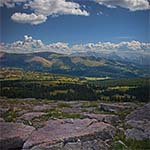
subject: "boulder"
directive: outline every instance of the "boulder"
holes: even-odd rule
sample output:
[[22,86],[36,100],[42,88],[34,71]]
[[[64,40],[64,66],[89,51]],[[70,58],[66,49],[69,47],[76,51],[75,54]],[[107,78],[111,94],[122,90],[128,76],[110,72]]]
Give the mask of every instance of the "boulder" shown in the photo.
[[131,114],[127,115],[126,120],[125,118],[126,121],[133,120],[137,121],[142,120],[149,120],[150,122],[150,103],[146,104],[142,107],[138,108],[130,113]]
[[34,130],[34,127],[29,126],[17,123],[12,123],[0,122],[0,149],[2,150],[17,149],[22,148],[23,144],[25,141],[30,135]]
[[131,129],[127,129],[125,132],[125,133],[128,139],[129,138],[135,139],[137,140],[141,140],[150,139],[150,103],[146,104],[146,105],[135,110],[128,115],[127,116],[125,120],[126,125],[131,127],[129,128]]
[[59,109],[63,112],[68,113],[82,113],[82,109],[80,108],[68,108],[67,107]]
[[96,107],[86,107],[88,108],[84,108],[82,109],[83,113],[84,111],[89,113],[93,113],[96,109]]
[[53,106],[46,104],[42,104],[44,105],[38,105],[33,107],[33,111],[41,111],[39,112],[44,111],[45,111],[53,108],[51,107]]
[[0,117],[0,122],[5,122],[5,120],[4,119]]
[[0,106],[0,116],[4,115],[9,109],[10,108],[1,108]]
[[25,114],[30,112],[30,110],[22,110],[16,113],[18,114],[16,115],[21,116]]
[[111,124],[115,124],[119,122],[119,117],[117,115],[103,114],[84,114],[84,116],[91,119],[95,119],[99,121],[99,122],[103,122]]
[[[116,132],[116,129],[112,126],[108,124],[101,122],[96,121],[98,120],[92,119],[58,119],[56,120],[49,120],[43,128],[40,128],[32,134],[24,144],[23,149],[26,150],[36,150],[40,149],[59,150],[69,150],[69,146],[71,150],[77,150],[86,149],[87,145],[86,143],[89,143],[89,148],[87,149],[92,149],[93,146],[98,147],[94,150],[107,150],[107,145],[104,140],[112,139]],[[95,142],[95,145],[91,144]]]
[[27,113],[19,117],[18,120],[26,120],[31,121],[32,119],[40,117],[46,114],[47,113],[39,112],[29,112],[31,113]]
[[127,103],[111,103],[113,104],[107,103],[101,103],[100,106],[100,110],[101,110],[109,112],[117,112],[127,109],[132,108],[130,107],[132,106]]
[[99,139],[94,139],[96,140],[93,140],[89,141],[91,140],[83,142],[82,146],[83,145],[82,147],[84,148],[81,150],[108,150],[110,146],[106,144],[107,143]]

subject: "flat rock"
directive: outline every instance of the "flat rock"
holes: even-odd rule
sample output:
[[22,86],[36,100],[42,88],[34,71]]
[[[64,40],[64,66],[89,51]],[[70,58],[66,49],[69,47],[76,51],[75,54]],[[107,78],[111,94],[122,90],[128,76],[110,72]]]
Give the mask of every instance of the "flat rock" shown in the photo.
[[81,110],[88,112],[89,113],[93,113],[94,112],[96,108],[94,107],[86,107],[88,108],[84,108]]
[[[42,149],[46,148],[50,150],[65,150],[69,149],[64,147],[71,145],[71,150],[77,150],[86,149],[85,146],[86,146],[85,142],[92,142],[97,139],[96,146],[99,148],[97,150],[104,150],[108,147],[104,141],[108,139],[112,139],[116,132],[116,129],[112,126],[108,124],[101,122],[96,121],[98,120],[92,119],[58,119],[56,120],[49,120],[46,125],[42,128],[37,129],[39,130],[33,132],[33,133],[24,144],[23,149],[34,150]],[[92,149],[93,144],[91,144],[91,148],[88,149]],[[105,149],[102,149],[102,147],[105,147]]]
[[82,109],[80,108],[69,108],[65,107],[67,108],[63,108],[59,109],[63,112],[68,113],[81,113],[82,111]]
[[61,143],[59,143],[52,145],[47,145],[43,144],[35,146],[32,148],[30,149],[35,150],[108,150],[110,146],[108,145],[103,141],[99,139],[95,140],[91,140],[82,142],[80,141],[73,142],[69,142],[64,145],[61,141]]
[[29,112],[31,113],[27,113],[19,117],[18,120],[26,120],[30,121],[35,118],[40,117],[46,114],[47,113],[39,112]]
[[33,111],[44,111],[48,110],[52,108],[52,106],[47,104],[42,104],[44,105],[38,105],[33,107]]
[[99,121],[99,122],[103,122],[111,124],[115,124],[119,122],[119,117],[117,115],[103,114],[84,114],[84,116],[90,119],[95,119]]
[[111,103],[113,104],[107,103],[101,103],[100,106],[100,110],[101,110],[109,112],[117,112],[127,109],[131,108],[134,106],[130,103]]
[[17,111],[18,116],[22,116],[22,115],[30,112],[30,110],[22,110],[18,112]]
[[0,122],[0,147],[1,145],[0,149],[3,150],[14,149],[18,149],[22,147],[24,142],[25,142],[25,141],[34,130],[34,127],[29,126],[17,123],[12,123]]
[[5,120],[4,119],[0,117],[0,122],[5,122]]
[[128,139],[129,138],[135,139],[137,140],[141,140],[150,139],[150,103],[146,104],[146,105],[135,110],[128,115],[127,116],[125,120],[126,125],[132,126],[131,127],[131,128],[126,130],[125,133]]
[[1,108],[0,106],[0,116],[1,116],[9,110],[9,108]]
[[131,114],[127,115],[126,120],[125,118],[126,121],[131,120],[136,120],[134,121],[138,120],[136,121],[143,120],[149,120],[150,122],[150,103],[147,104],[142,107],[138,108],[130,113]]

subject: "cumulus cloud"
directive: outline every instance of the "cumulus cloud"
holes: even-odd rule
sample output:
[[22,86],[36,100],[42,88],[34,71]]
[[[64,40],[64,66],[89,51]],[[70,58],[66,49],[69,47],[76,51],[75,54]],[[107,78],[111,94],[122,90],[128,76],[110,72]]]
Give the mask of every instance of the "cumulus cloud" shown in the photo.
[[13,52],[13,51],[17,53],[26,52],[24,53],[33,52],[31,51],[35,52],[43,49],[45,46],[41,40],[36,40],[34,39],[30,36],[25,35],[24,38],[24,40],[22,41],[18,40],[20,41],[16,41],[10,44],[8,44],[6,45],[8,50],[8,51]]
[[25,35],[23,40],[16,41],[12,43],[8,44],[1,43],[0,46],[1,51],[9,52],[14,53],[25,53],[42,52],[46,51],[49,52],[53,52],[65,54],[80,53],[92,52],[101,53],[105,53],[120,52],[124,51],[122,52],[143,53],[148,53],[150,49],[150,43],[146,43],[137,41],[123,42],[118,43],[104,42],[92,43],[82,44],[78,44],[70,46],[68,43],[59,42],[55,43],[44,44],[41,40],[37,39],[34,39],[30,36]]
[[68,43],[58,42],[54,43],[51,43],[45,46],[45,50],[49,52],[54,52],[62,54],[70,54],[71,52],[71,50]]
[[11,17],[11,19],[15,21],[15,22],[22,23],[29,23],[33,25],[35,25],[45,22],[47,19],[47,17],[41,14],[37,15],[33,13],[29,14],[23,13],[14,13]]
[[[13,20],[19,23],[27,23],[36,25],[44,22],[47,20],[48,16],[70,15],[77,15],[88,16],[91,14],[86,10],[86,6],[84,4],[81,8],[81,5],[77,2],[79,1],[69,0],[70,1],[66,0],[0,0],[0,7],[7,6],[5,7],[11,8],[9,7],[14,7],[19,4],[23,4],[23,8],[26,9],[33,11],[33,13],[29,14],[17,12],[15,13],[11,16],[12,20]],[[92,1],[101,4],[99,5],[104,5],[108,7],[109,8],[115,8],[118,6],[128,9],[131,11],[144,10],[150,9],[149,2],[148,0],[90,0]],[[101,10],[100,13],[96,14],[98,15],[102,14]]]
[[16,4],[24,3],[30,0],[0,0],[0,7],[7,6],[5,7],[12,8],[10,7],[15,7]]
[[12,43],[8,44],[1,43],[0,46],[0,50],[5,52],[14,53],[25,53],[42,52],[46,52],[44,51],[50,52],[54,52],[66,54],[70,53],[70,49],[68,45],[68,43],[57,42],[57,43],[44,44],[41,40],[37,39],[33,39],[31,36],[25,35],[23,41],[19,40]]
[[150,5],[148,0],[93,0],[96,2],[102,5],[104,5],[108,7],[114,8],[118,6],[119,6],[123,8],[129,9],[130,11],[145,10],[150,9]]
[[90,14],[86,11],[85,10],[81,10],[80,5],[78,3],[66,1],[67,0],[35,0],[31,1],[27,4],[24,5],[29,8],[30,8],[36,12],[34,13],[41,14],[42,14],[46,16],[53,15],[61,15],[65,14],[78,15],[88,16]]
[[101,52],[99,53],[104,52],[104,53],[107,52],[111,52],[109,53],[120,51],[126,51],[131,52],[129,51],[140,52],[148,52],[149,49],[150,51],[150,43],[145,43],[137,41],[133,41],[135,40],[128,42],[113,43],[109,42],[105,42],[91,43],[86,44],[74,45],[72,46],[72,50],[74,53],[77,52]]
[[33,11],[34,12],[30,14],[17,12],[12,15],[11,18],[13,20],[19,23],[27,23],[36,25],[42,23],[46,21],[48,16],[68,15],[76,15],[89,16],[89,13],[85,10],[82,8],[81,10],[81,6],[77,3],[72,1],[60,0],[1,0],[0,3],[0,7],[1,7],[5,6],[9,8],[11,7],[15,7],[15,5],[22,3],[24,9],[28,9]]

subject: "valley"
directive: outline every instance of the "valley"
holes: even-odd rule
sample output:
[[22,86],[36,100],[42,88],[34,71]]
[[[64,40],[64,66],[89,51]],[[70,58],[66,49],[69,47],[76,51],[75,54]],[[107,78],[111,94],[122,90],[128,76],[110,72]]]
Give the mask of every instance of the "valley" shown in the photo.
[[45,73],[30,71],[23,71],[23,70],[3,68],[0,74],[1,92],[0,96],[5,96],[9,98],[35,98],[39,99],[60,100],[64,100],[68,101],[75,100],[82,100],[89,101],[87,100],[95,101],[93,100],[116,101],[129,101],[134,102],[132,101],[149,102],[149,78],[117,79],[116,80],[112,79],[98,78],[93,80],[93,78],[81,77],[77,77],[62,75],[55,74]]

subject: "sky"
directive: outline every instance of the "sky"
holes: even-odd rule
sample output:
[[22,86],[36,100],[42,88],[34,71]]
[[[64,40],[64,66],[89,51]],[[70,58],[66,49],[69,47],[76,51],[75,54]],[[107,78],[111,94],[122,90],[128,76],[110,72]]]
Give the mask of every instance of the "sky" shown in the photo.
[[94,50],[100,49],[104,50],[111,49],[118,49],[123,48],[135,50],[146,50],[150,49],[150,11],[149,0],[0,0],[0,8],[1,12],[0,19],[1,31],[0,29],[1,41],[0,47],[2,50],[19,51],[39,51],[39,50],[68,52],[72,50],[77,49],[83,51],[88,48]]

